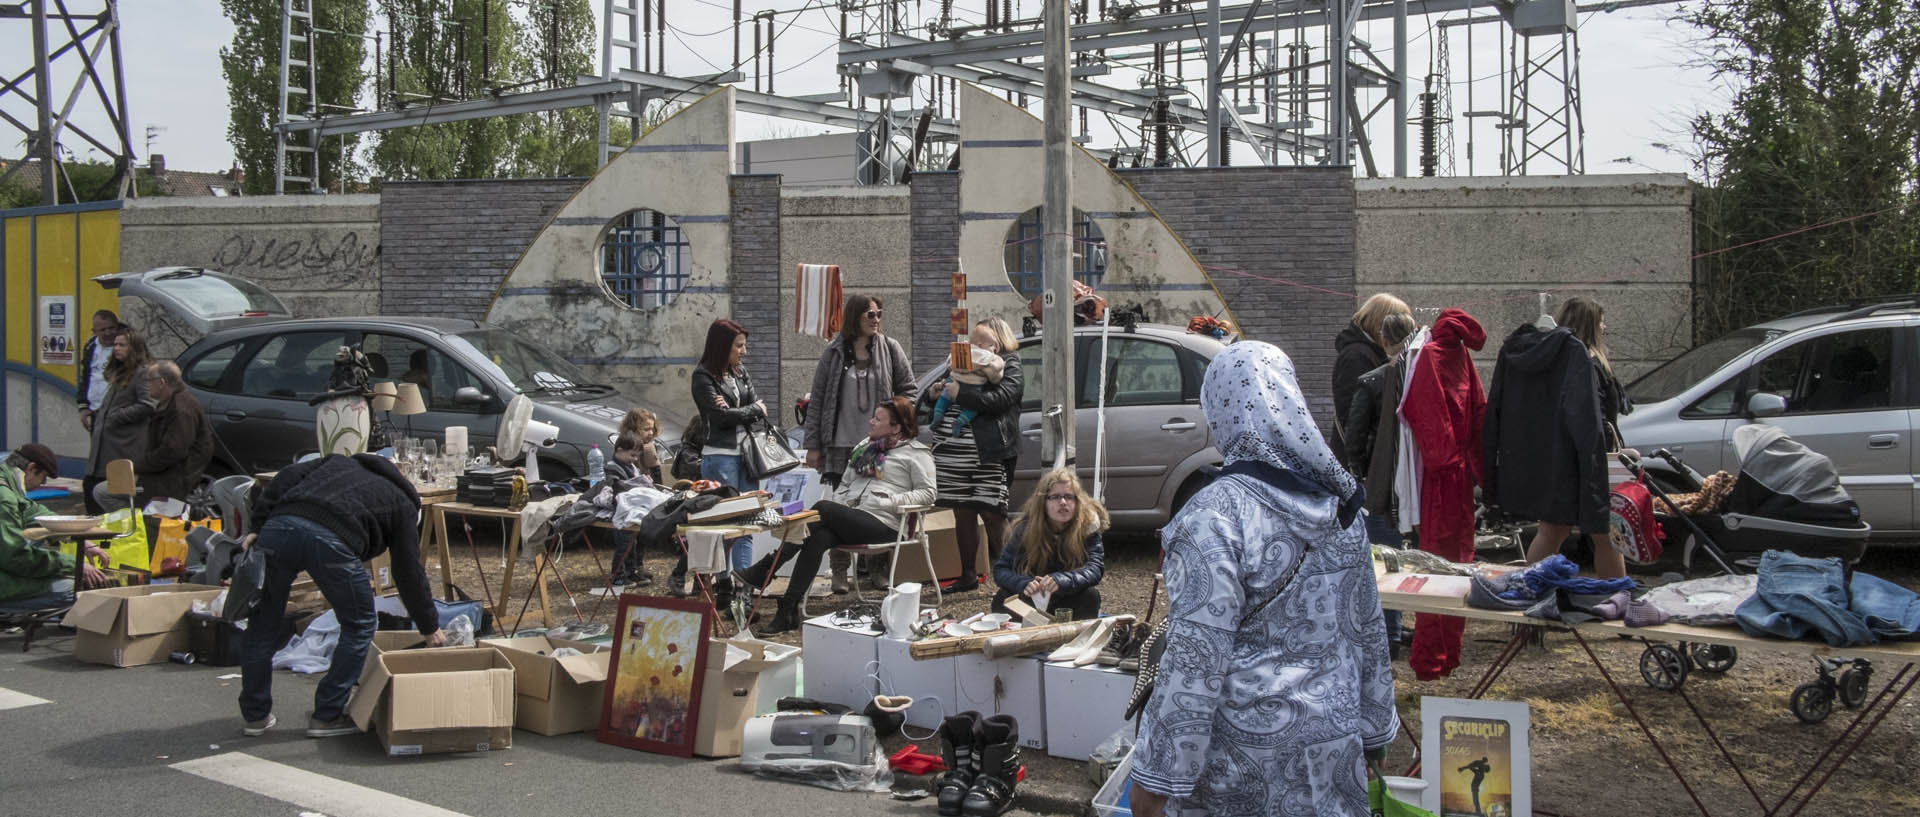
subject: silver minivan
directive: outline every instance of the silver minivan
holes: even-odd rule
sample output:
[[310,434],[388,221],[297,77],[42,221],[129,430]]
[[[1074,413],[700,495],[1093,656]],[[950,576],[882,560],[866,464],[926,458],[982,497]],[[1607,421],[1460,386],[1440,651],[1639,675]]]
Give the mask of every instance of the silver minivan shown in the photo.
[[1636,407],[1619,421],[1625,444],[1640,450],[1670,449],[1701,474],[1739,470],[1732,443],[1734,429],[1753,422],[1772,425],[1832,460],[1877,541],[1916,541],[1915,495],[1919,485],[1914,436],[1920,400],[1920,312],[1912,298],[1884,303],[1828,307],[1799,313],[1742,329],[1697,347],[1634,381],[1626,388]]

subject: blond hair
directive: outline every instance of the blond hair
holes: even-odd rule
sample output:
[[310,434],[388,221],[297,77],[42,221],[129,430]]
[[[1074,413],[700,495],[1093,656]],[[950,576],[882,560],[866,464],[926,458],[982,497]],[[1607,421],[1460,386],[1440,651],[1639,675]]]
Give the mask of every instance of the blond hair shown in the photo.
[[1003,318],[995,317],[981,320],[976,323],[976,327],[985,327],[992,331],[996,338],[998,347],[996,351],[1004,355],[1019,349],[1018,340],[1011,327]]
[[[1086,493],[1072,468],[1058,468],[1041,475],[1023,508],[1024,531],[1021,541],[1023,552],[1018,569],[1029,575],[1039,575],[1047,572],[1050,565],[1056,561],[1070,569],[1084,565],[1087,559],[1086,542],[1092,535],[1106,529],[1109,515],[1101,504]],[[1077,499],[1075,517],[1062,528],[1056,529],[1046,510],[1047,496],[1055,485],[1063,483],[1070,486]]]
[[1558,325],[1567,327],[1587,348],[1590,356],[1607,372],[1611,373],[1611,366],[1601,326],[1605,310],[1597,301],[1583,296],[1574,296],[1562,302],[1554,319]]
[[1382,334],[1382,327],[1388,315],[1401,314],[1411,315],[1411,310],[1407,303],[1392,294],[1383,292],[1375,294],[1362,303],[1352,317],[1352,322],[1358,326],[1377,344],[1386,347]]

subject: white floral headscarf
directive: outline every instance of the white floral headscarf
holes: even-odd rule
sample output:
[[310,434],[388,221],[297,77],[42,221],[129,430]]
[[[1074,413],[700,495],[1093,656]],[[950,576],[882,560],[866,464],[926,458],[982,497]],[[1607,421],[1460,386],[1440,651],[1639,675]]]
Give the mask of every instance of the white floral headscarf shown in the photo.
[[1336,459],[1321,435],[1297,385],[1294,364],[1281,349],[1265,342],[1243,341],[1230,346],[1212,360],[1205,373],[1200,400],[1215,445],[1229,466],[1237,461],[1252,460],[1279,466],[1315,483],[1345,502],[1360,490],[1356,481]]

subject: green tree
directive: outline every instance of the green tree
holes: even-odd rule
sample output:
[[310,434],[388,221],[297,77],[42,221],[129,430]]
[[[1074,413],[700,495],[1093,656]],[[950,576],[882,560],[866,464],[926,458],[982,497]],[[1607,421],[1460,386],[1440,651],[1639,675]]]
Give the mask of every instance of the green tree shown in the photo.
[[1920,61],[1920,8],[1910,0],[1710,0],[1682,16],[1702,31],[1706,62],[1736,91],[1729,111],[1697,117],[1693,124],[1705,183],[1696,198],[1696,333],[1701,339],[1803,308],[1856,298],[1920,291]]
[[[416,108],[465,100],[513,89],[521,62],[521,33],[506,0],[380,0],[393,35],[390,73],[386,80],[386,106]],[[388,179],[492,178],[510,170],[514,145],[523,127],[516,117],[494,117],[382,131],[371,158],[377,174]]]
[[[221,0],[222,11],[235,26],[234,38],[221,52],[222,71],[227,81],[230,103],[229,137],[237,163],[245,173],[244,191],[250,194],[271,193],[274,187],[275,155],[273,126],[278,117],[278,89],[282,25],[282,0]],[[317,101],[323,113],[336,113],[359,107],[357,102],[367,77],[364,67],[368,13],[366,0],[313,0],[316,27],[327,30],[314,40]],[[319,180],[331,189],[340,179],[357,180],[363,173],[356,157],[359,134],[328,137],[319,152]],[[295,112],[308,112],[303,96],[295,96],[289,103]]]
[[[529,80],[553,89],[572,85],[579,77],[596,73],[594,12],[588,0],[552,0],[530,4],[527,21],[521,33],[521,61],[518,71]],[[594,155],[597,142],[597,118],[593,108],[578,108],[529,114],[518,117],[521,133],[511,165],[514,176],[590,176],[599,166]],[[630,129],[622,119],[613,120],[610,144],[622,144],[622,137],[630,141]]]
[[[59,200],[62,204],[111,200],[118,197],[117,188],[109,185],[113,177],[113,165],[98,161],[83,162],[62,162],[59,166]],[[41,206],[43,200],[39,188],[39,170],[37,166],[29,166],[0,185],[0,209]],[[140,197],[162,195],[155,186],[152,177],[139,168],[135,168],[136,195]]]

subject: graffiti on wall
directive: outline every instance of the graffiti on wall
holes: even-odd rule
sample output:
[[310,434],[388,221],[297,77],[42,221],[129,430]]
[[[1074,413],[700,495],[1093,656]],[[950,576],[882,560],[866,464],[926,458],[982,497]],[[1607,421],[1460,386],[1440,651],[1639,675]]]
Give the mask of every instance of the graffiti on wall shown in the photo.
[[230,234],[220,245],[209,265],[216,269],[243,276],[265,284],[295,282],[308,289],[350,289],[377,285],[378,241],[363,240],[357,231],[349,230],[335,236],[313,231],[304,236],[247,231]]

